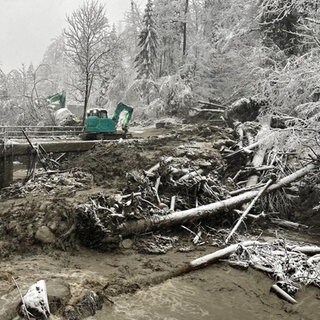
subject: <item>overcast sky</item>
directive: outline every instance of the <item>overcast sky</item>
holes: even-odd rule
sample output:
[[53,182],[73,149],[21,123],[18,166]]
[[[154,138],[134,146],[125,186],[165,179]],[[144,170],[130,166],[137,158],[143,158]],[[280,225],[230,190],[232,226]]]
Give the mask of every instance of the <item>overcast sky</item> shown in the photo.
[[[82,4],[85,0],[0,0],[0,68],[6,73],[15,68],[20,68],[22,63],[28,65],[32,62],[35,66],[40,62],[45,51],[52,39],[58,36],[66,25],[65,17]],[[110,25],[123,19],[124,13],[130,9],[131,0],[100,0],[101,3],[105,4],[106,12]],[[143,10],[146,0],[136,0],[136,3],[140,4]]]

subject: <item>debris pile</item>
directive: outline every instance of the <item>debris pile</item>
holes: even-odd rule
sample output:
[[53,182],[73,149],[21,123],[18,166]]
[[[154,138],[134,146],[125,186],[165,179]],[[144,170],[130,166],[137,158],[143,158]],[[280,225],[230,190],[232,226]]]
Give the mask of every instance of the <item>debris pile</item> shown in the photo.
[[243,241],[229,246],[207,255],[198,258],[179,268],[176,274],[180,275],[216,262],[222,259],[227,259],[226,261],[232,266],[237,268],[246,269],[250,267],[268,274],[276,279],[277,283],[272,286],[271,290],[275,291],[282,298],[292,303],[298,303],[292,296],[300,289],[301,285],[312,285],[320,287],[320,247],[312,245],[298,245],[293,242],[278,238],[274,240],[266,242],[251,240]]
[[249,267],[249,266],[267,273],[276,279],[279,286],[288,293],[295,294],[299,288],[299,284],[320,286],[320,247],[307,245],[298,245],[290,241],[282,239],[278,239],[273,241],[265,243],[259,243],[256,245],[248,247],[241,247],[240,243],[238,250],[232,255],[230,257],[229,261],[235,264],[241,262],[243,266]]
[[[158,163],[147,171],[137,170],[132,171],[127,174],[127,186],[122,194],[114,196],[101,195],[97,198],[91,199],[90,203],[79,206],[77,218],[78,235],[83,245],[93,248],[107,250],[118,246],[122,238],[155,229],[166,228],[188,221],[201,219],[223,212],[234,212],[237,221],[237,214],[242,215],[232,232],[233,234],[247,216],[256,219],[261,215],[267,219],[271,218],[262,213],[260,208],[265,208],[272,214],[281,206],[274,206],[278,199],[272,200],[271,195],[275,194],[279,197],[286,197],[285,188],[309,173],[317,170],[317,158],[312,159],[311,163],[295,171],[281,167],[282,162],[277,160],[278,153],[272,156],[272,164],[264,165],[262,170],[257,170],[256,163],[253,158],[252,170],[246,182],[247,186],[243,188],[236,182],[236,178],[226,179],[229,184],[228,189],[234,189],[230,191],[222,184],[221,167],[217,168],[214,160],[210,161],[203,159],[192,159],[185,157],[161,157]],[[263,148],[263,160],[267,149]],[[246,211],[233,210],[242,207]],[[232,218],[233,216],[229,214],[222,216]],[[255,214],[248,213],[255,208]],[[274,168],[273,174],[267,171]],[[252,200],[249,206],[244,205]],[[230,240],[232,234],[226,239]]]
[[12,184],[8,187],[1,189],[0,194],[0,199],[21,198],[25,197],[28,193],[39,194],[49,194],[58,193],[62,191],[71,193],[70,195],[74,194],[78,190],[84,190],[88,189],[92,186],[93,180],[92,175],[79,169],[75,169],[68,171],[60,172],[54,171],[52,172],[39,169],[33,179],[29,179],[26,183],[20,181]]
[[147,171],[140,171],[136,170],[132,171],[127,174],[127,186],[124,190],[124,194],[118,194],[114,196],[103,194],[99,194],[91,198],[89,203],[80,205],[77,216],[78,222],[77,226],[82,244],[92,248],[107,249],[117,246],[121,239],[121,233],[119,229],[125,222],[132,221],[130,222],[149,219],[155,216],[165,216],[177,210],[186,210],[195,207],[201,206],[229,197],[229,193],[221,184],[219,175],[215,170],[215,161],[195,160],[193,161],[185,157],[161,157],[159,162]]

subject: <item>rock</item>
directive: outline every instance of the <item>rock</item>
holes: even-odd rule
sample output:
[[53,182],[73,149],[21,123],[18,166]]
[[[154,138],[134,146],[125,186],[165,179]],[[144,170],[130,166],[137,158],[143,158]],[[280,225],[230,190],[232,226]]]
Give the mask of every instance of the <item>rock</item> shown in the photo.
[[43,201],[40,206],[39,209],[39,211],[44,212],[46,211],[46,209],[50,204],[50,202],[48,201]]
[[69,306],[65,309],[64,316],[66,319],[71,320],[77,320],[92,316],[96,314],[96,311],[102,309],[103,297],[99,294],[96,293],[92,291],[88,291],[77,301],[75,305]]
[[[20,315],[24,315],[25,311],[29,312],[37,319],[47,319],[50,315],[50,309],[48,300],[46,284],[45,280],[40,280],[30,286],[26,294],[24,295],[20,305]],[[24,309],[22,307],[24,302]]]
[[71,294],[69,284],[68,284],[64,281],[60,279],[51,279],[47,281],[47,291],[50,309],[51,312],[54,313],[58,310],[63,306],[65,306],[70,299],[71,298]]
[[35,238],[39,241],[46,244],[52,244],[56,242],[56,238],[55,236],[47,226],[41,226],[37,231],[35,235]]
[[129,249],[132,248],[133,244],[133,241],[130,239],[124,239],[121,243],[121,247],[125,249]]

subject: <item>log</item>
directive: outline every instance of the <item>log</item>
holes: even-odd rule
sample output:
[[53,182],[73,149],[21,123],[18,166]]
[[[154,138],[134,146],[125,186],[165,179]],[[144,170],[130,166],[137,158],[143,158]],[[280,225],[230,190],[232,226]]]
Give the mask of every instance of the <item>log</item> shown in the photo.
[[227,244],[234,233],[238,228],[242,222],[248,214],[256,202],[263,194],[270,185],[272,183],[272,179],[269,179],[268,181],[262,189],[261,189],[253,200],[242,215],[241,216],[236,224],[226,239],[225,241]]
[[220,113],[224,113],[224,110],[220,109],[205,109],[203,108],[201,109],[193,107],[193,108],[190,109],[197,111],[198,112],[207,112]]
[[[160,216],[156,215],[149,218],[138,220],[134,220],[125,222],[118,227],[118,232],[123,236],[128,236],[154,229],[171,226],[184,223],[186,221],[201,219],[224,211],[236,208],[256,197],[260,190],[253,190],[228,199],[186,210],[174,212],[164,216]],[[283,178],[278,182],[267,188],[265,192],[268,193],[279,189],[299,179],[315,168],[315,165],[311,163],[305,167]]]
[[200,176],[203,172],[203,170],[202,169],[198,169],[200,170],[189,172],[191,173],[188,173],[183,176],[176,181],[179,183],[180,183],[187,180],[191,177]]
[[170,210],[173,211],[174,211],[175,208],[176,196],[172,196],[171,199],[170,206]]
[[161,204],[161,201],[159,196],[158,191],[160,184],[161,177],[159,176],[156,181],[155,186],[154,188],[157,200],[159,205]]
[[244,147],[240,147],[240,149],[233,152],[225,156],[224,157],[224,158],[228,158],[238,154],[239,153],[243,152],[249,154],[251,154],[253,152],[252,150],[259,146],[265,139],[261,139],[261,140],[249,145],[249,146]]
[[223,108],[224,108],[226,107],[220,104],[210,102],[199,100],[198,99],[198,103],[214,107]]
[[275,166],[271,165],[267,166],[269,165],[264,165],[260,167],[253,167],[249,166],[245,167],[246,168],[242,171],[250,171],[248,172],[252,171],[256,172],[269,170],[274,169],[275,169]]
[[320,247],[318,246],[312,246],[309,245],[305,246],[287,246],[287,248],[293,251],[301,252],[302,253],[311,255],[318,254],[320,253]]
[[298,302],[287,293],[278,286],[279,285],[274,284],[273,286],[272,284],[271,290],[275,292],[282,298],[293,304],[295,304]]
[[239,146],[242,147],[243,147],[244,132],[243,127],[240,122],[236,122],[234,125],[235,129],[236,132],[239,137]]
[[[265,154],[267,149],[265,147],[260,149],[259,149],[257,153],[255,155],[252,161],[252,165],[254,168],[258,168],[262,166],[263,164]],[[257,184],[258,182],[259,176],[255,174],[249,177],[249,178],[246,186],[249,187]]]
[[274,224],[275,224],[281,227],[297,230],[298,229],[307,229],[310,227],[306,225],[305,225],[290,221],[281,219],[271,219],[271,223]]
[[[148,175],[152,174],[160,168],[160,162],[159,162],[152,167],[146,171],[144,172]],[[170,157],[165,158],[164,160],[167,164],[168,163],[174,158],[170,156]]]
[[217,262],[218,260],[223,259],[230,256],[232,254],[239,248],[239,246],[245,247],[257,245],[261,245],[261,242],[255,241],[244,241],[244,242],[231,245],[225,248],[219,250],[215,252],[190,261],[187,265],[187,270],[190,271],[192,270],[201,268],[213,263]]
[[147,175],[152,174],[152,173],[160,168],[160,163],[158,163],[156,164],[148,170],[146,172]]
[[[245,187],[240,189],[234,190],[230,192],[230,195],[233,196],[249,191],[253,190],[254,189],[261,188],[263,185],[260,183],[249,187]],[[234,181],[234,178],[233,179]]]

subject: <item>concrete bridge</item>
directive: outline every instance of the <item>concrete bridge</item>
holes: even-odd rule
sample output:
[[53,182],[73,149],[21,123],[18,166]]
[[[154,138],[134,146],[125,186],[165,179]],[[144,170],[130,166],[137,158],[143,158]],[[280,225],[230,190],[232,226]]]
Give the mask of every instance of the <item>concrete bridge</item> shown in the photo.
[[[16,142],[8,143],[0,142],[0,188],[8,186],[13,180],[13,162],[16,156],[31,155],[32,149],[29,143],[20,142]],[[95,144],[100,143],[104,143],[100,140],[88,141],[68,140],[63,141],[46,141],[38,143],[34,143],[35,146],[40,144],[44,148],[46,152],[51,153],[81,152],[87,151],[92,148]]]

